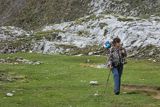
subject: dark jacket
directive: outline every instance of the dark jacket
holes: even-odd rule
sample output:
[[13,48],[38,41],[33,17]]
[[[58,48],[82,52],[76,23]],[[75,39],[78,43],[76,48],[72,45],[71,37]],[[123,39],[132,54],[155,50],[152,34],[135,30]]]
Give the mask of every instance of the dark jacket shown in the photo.
[[127,53],[125,48],[121,47],[122,48],[118,48],[112,47],[110,50],[108,61],[108,65],[117,66],[120,64],[125,64],[126,62],[125,57],[127,57]]

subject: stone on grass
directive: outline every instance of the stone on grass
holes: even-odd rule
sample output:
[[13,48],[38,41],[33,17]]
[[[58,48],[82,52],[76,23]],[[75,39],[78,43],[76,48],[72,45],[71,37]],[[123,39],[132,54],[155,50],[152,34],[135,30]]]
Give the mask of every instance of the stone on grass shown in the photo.
[[89,52],[88,55],[90,56],[94,54],[93,52]]
[[94,96],[99,96],[99,94],[97,90],[96,93],[95,92]]
[[103,68],[107,68],[106,64],[100,64],[95,67],[101,69]]
[[158,62],[155,60],[153,60],[153,62]]
[[90,81],[90,85],[98,85],[98,81]]
[[74,55],[77,56],[83,56],[83,54],[76,54],[78,55]]
[[12,93],[6,93],[6,96],[11,97],[15,94]]
[[94,96],[98,96],[100,94],[96,93],[95,92]]
[[29,53],[33,53],[34,52],[30,50]]

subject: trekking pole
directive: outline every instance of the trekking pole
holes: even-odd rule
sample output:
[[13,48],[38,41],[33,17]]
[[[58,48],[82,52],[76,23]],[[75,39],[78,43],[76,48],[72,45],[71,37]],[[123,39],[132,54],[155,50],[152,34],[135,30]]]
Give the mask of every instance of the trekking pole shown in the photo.
[[106,93],[106,89],[107,89],[110,77],[112,70],[113,69],[110,69],[107,79],[107,81],[105,86],[104,95]]

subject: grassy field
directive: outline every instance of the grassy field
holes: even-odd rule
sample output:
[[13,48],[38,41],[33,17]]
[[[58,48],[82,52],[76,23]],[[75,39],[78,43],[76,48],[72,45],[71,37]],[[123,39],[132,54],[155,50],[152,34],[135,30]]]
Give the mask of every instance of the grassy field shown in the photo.
[[[38,60],[44,63],[39,65],[15,64],[17,65],[9,64],[0,64],[0,73],[6,73],[9,75],[14,75],[20,76],[25,78],[18,79],[14,81],[0,81],[0,107],[160,107],[160,100],[155,99],[150,96],[146,94],[137,93],[133,94],[129,94],[123,93],[126,90],[122,90],[122,92],[118,97],[113,94],[113,79],[111,75],[108,87],[105,90],[106,81],[109,70],[105,69],[100,69],[88,67],[81,66],[81,64],[85,64],[87,59],[89,59],[91,64],[102,64],[106,62],[105,57],[101,56],[102,57],[94,56],[80,56],[82,57],[74,56],[48,55],[36,54],[32,54],[18,53],[16,54],[4,55],[0,55],[0,58],[20,56],[27,59],[34,60]],[[154,63],[150,61],[144,60],[140,60],[130,59],[125,67],[122,79],[122,83],[125,84],[150,85],[148,86],[160,86],[160,63]],[[89,83],[92,80],[97,80],[100,84],[96,86],[90,86]],[[5,93],[12,92],[14,95],[11,97],[7,97]],[[98,91],[103,96],[93,96]],[[106,93],[104,95],[104,89]]]

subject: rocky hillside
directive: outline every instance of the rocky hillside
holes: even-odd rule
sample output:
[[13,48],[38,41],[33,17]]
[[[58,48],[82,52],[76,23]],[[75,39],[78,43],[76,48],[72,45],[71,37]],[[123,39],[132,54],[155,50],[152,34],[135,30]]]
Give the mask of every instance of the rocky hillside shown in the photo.
[[[158,17],[151,17],[148,19],[142,19],[134,17],[130,17],[116,16],[110,15],[100,14],[98,15],[92,15],[81,18],[75,21],[58,24],[47,26],[46,26],[39,31],[34,33],[36,34],[34,35],[44,35],[46,36],[45,40],[41,41],[40,41],[33,46],[37,47],[32,50],[35,51],[40,51],[44,53],[70,53],[74,52],[74,53],[78,54],[78,52],[81,52],[88,55],[103,53],[103,43],[107,40],[112,40],[112,38],[119,36],[123,42],[124,47],[126,47],[126,49],[132,53],[131,56],[137,55],[137,54],[141,56],[149,56],[155,55],[159,57],[160,57],[159,51],[158,47],[160,47],[160,21],[159,23],[160,18]],[[143,54],[145,55],[139,53],[140,51],[146,54]],[[89,47],[91,48],[86,48]]]
[[92,9],[91,11],[94,12],[98,13],[101,12],[108,13],[112,13],[119,14],[127,16],[132,16],[147,17],[151,15],[154,15],[159,16],[160,14],[160,10],[159,5],[160,7],[160,1],[158,0],[92,0],[91,4],[93,8]]
[[83,16],[87,14],[88,12],[88,3],[91,1],[89,0],[0,0],[0,25],[11,25],[21,27],[28,29],[31,29],[36,28],[43,25],[53,23],[59,23],[65,21],[75,20],[75,19]]
[[53,23],[59,23],[68,21],[72,21],[76,19],[92,13],[98,13],[102,12],[108,14],[112,13],[117,14],[119,14],[127,16],[132,16],[149,17],[150,15],[154,15],[159,16],[160,14],[160,4],[159,0],[0,0],[0,26],[5,25],[10,25],[19,27],[24,28],[29,30],[38,28],[45,25]]
[[[22,5],[18,7],[13,6],[11,10],[5,10],[8,11],[8,17],[1,19],[1,24],[6,25],[4,24],[19,26],[24,27],[35,28],[27,31],[18,27],[10,26],[4,26],[0,27],[0,41],[1,53],[12,53],[20,51],[29,52],[37,52],[47,54],[63,54],[74,55],[81,54],[90,55],[105,54],[106,51],[103,47],[103,43],[107,40],[111,40],[115,37],[120,37],[129,53],[129,56],[146,57],[152,57],[158,60],[160,59],[160,29],[159,4],[158,0],[140,0],[131,1],[127,0],[84,0],[86,1],[80,0],[69,0],[62,3],[57,0],[50,0],[46,2],[43,0],[36,1],[32,0],[28,1],[20,0]],[[11,11],[18,9],[21,8],[17,14]],[[5,16],[5,12],[2,12],[3,16]],[[15,4],[19,1],[15,0]],[[2,3],[7,3],[7,0],[4,2]],[[39,6],[43,4],[43,7]],[[35,26],[39,26],[38,28]]]

